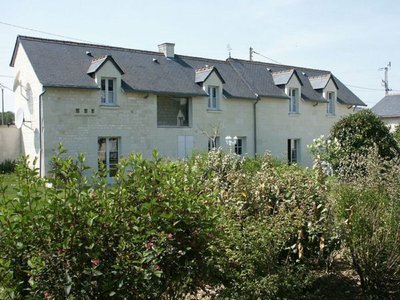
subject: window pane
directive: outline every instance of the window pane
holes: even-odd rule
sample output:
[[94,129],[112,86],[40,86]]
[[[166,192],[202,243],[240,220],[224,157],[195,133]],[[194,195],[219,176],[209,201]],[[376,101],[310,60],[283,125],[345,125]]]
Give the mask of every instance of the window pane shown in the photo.
[[104,164],[105,167],[106,163],[106,139],[104,138],[99,138],[98,141],[98,158],[99,166],[101,165],[99,164]]
[[160,97],[159,97],[157,99],[157,126],[189,126],[189,99],[185,98]]
[[113,91],[114,90],[113,87],[113,81],[114,83],[113,79],[109,79],[108,82],[108,89],[109,91]]

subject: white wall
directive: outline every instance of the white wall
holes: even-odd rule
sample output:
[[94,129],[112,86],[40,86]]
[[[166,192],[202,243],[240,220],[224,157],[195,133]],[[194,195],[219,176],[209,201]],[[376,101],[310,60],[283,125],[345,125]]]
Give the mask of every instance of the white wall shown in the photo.
[[14,126],[9,127],[0,125],[0,163],[6,160],[16,160],[21,154],[21,131]]

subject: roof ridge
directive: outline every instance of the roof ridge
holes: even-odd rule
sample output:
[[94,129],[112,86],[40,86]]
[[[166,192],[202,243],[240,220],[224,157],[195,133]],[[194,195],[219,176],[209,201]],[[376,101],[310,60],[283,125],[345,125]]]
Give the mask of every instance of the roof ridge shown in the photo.
[[135,49],[123,47],[119,47],[101,44],[89,43],[77,42],[65,40],[51,39],[43,38],[28,36],[18,35],[18,39],[22,39],[34,41],[40,41],[49,43],[60,44],[83,47],[85,46],[90,47],[100,48],[113,50],[117,50],[129,52],[133,52],[158,55],[164,56],[164,54],[160,52],[154,51]]
[[271,65],[279,67],[286,67],[294,69],[301,69],[306,70],[323,72],[327,72],[331,73],[331,71],[327,70],[311,68],[304,67],[298,66],[289,65],[283,64],[279,64],[266,62],[256,61],[250,61],[245,59],[229,58],[233,60],[234,60],[251,64],[262,65],[266,66]]

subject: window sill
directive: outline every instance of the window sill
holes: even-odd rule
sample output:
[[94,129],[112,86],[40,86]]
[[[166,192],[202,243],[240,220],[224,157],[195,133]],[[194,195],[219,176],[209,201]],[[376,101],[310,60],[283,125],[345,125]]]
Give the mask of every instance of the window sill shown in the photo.
[[326,117],[332,117],[330,118],[336,117],[336,114],[326,114]]
[[184,128],[182,129],[187,128],[191,128],[191,126],[178,126],[174,125],[176,126],[170,125],[157,125],[157,128],[177,128],[175,129],[180,128]]
[[288,115],[291,116],[300,116],[300,113],[298,112],[289,112]]
[[207,112],[213,112],[211,113],[216,112],[222,112],[222,110],[220,109],[207,108]]
[[118,109],[121,107],[118,105],[113,105],[101,104],[100,107],[102,109]]

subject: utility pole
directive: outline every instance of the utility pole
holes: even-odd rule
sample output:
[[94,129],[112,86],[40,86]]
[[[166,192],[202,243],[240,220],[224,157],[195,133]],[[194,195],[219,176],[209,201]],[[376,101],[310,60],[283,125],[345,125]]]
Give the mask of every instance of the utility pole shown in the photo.
[[254,51],[252,47],[250,47],[249,50],[249,57],[250,61],[253,61],[253,55]]
[[391,66],[391,62],[389,62],[386,67],[378,69],[380,70],[384,70],[385,72],[385,78],[386,79],[382,80],[382,86],[386,87],[385,88],[385,95],[388,95],[391,90],[389,87],[388,78],[388,71]]

